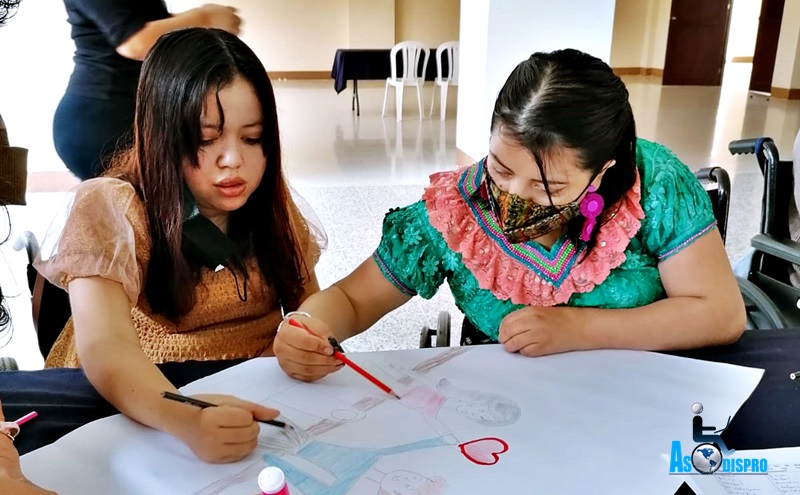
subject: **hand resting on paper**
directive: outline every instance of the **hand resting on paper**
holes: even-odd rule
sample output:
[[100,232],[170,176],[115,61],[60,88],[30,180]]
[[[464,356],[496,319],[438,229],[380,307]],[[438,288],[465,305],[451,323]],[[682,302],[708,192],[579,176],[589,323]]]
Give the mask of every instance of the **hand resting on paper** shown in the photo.
[[575,313],[574,308],[566,307],[533,307],[529,306],[515,311],[504,317],[499,328],[498,340],[508,352],[517,352],[528,357],[540,356],[577,350],[581,349],[581,344],[587,341],[580,336],[581,321],[573,317]]
[[333,335],[328,326],[320,319],[301,316],[292,316],[294,320],[306,328],[301,328],[290,324],[286,318],[281,324],[273,345],[273,349],[279,364],[286,374],[296,379],[304,381],[314,381],[340,369],[344,364],[333,357],[333,349],[327,338]]
[[[25,495],[56,495],[56,492],[46,490],[35,485],[25,478],[21,469],[19,456],[10,437],[0,433],[0,493],[4,494]],[[0,422],[5,421],[1,404],[0,406]]]
[[198,408],[188,421],[184,422],[174,434],[182,441],[202,460],[212,463],[225,463],[238,461],[251,453],[257,445],[260,426],[256,420],[270,420],[279,416],[279,411],[251,402],[226,395],[204,394],[192,397],[218,405],[218,407]]

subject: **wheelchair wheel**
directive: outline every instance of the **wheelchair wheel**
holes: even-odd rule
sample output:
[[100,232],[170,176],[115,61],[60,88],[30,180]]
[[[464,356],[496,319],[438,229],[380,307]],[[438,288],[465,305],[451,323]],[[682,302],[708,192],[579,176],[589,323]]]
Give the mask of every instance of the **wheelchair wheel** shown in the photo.
[[421,331],[420,335],[419,348],[421,349],[432,348],[431,342],[431,338],[435,330],[428,327],[424,326]]
[[0,372],[9,371],[16,371],[19,369],[17,363],[14,358],[8,357],[0,357]]
[[434,347],[432,340],[435,335],[435,347],[450,347],[450,313],[443,311],[439,313],[437,322],[438,328],[430,328],[426,326],[421,329],[419,347],[421,349]]
[[736,277],[737,282],[744,301],[747,312],[747,329],[769,329],[786,328],[787,324],[779,309],[768,295],[751,281],[740,277]]
[[450,333],[451,321],[450,314],[445,311],[439,312],[436,336],[436,347],[450,347]]

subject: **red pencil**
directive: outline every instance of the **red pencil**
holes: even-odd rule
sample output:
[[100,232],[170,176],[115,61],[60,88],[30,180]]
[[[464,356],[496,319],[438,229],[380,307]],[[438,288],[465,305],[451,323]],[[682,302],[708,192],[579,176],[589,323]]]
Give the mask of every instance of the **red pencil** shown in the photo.
[[[392,389],[345,356],[341,352],[334,350],[333,357],[339,360],[350,367],[356,372],[371,382],[382,390],[400,400],[400,398]],[[313,335],[313,333],[304,326],[292,318],[291,317],[288,321],[290,325],[300,328],[302,328]]]

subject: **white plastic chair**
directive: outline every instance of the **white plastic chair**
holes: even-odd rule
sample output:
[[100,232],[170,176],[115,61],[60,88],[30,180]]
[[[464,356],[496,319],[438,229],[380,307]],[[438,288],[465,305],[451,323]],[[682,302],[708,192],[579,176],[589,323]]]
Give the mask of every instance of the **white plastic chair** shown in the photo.
[[[429,55],[429,49],[421,42],[407,41],[396,44],[390,51],[391,76],[386,80],[382,116],[385,116],[387,98],[390,85],[395,88],[396,104],[396,121],[402,121],[402,109],[403,93],[405,86],[415,86],[417,90],[417,96],[420,115],[421,120],[423,116],[422,103],[422,87],[424,83]],[[397,66],[397,55],[400,51],[402,58],[402,74],[398,75]],[[419,61],[423,59],[421,75],[419,71]]]
[[[455,41],[449,41],[441,44],[437,49],[436,55],[437,71],[437,77],[434,82],[435,82],[434,90],[431,103],[430,116],[432,116],[436,93],[436,86],[440,86],[440,117],[443,122],[445,120],[448,86],[458,86],[459,42]],[[442,61],[443,56],[447,56],[448,66],[447,74],[443,74]]]

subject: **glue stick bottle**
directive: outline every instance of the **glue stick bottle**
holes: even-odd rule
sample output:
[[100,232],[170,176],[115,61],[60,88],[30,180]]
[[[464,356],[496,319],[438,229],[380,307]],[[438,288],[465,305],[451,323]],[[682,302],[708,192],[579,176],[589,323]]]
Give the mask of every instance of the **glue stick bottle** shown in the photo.
[[290,495],[283,471],[277,467],[271,466],[265,468],[259,473],[258,480],[258,484],[262,494],[265,495]]

